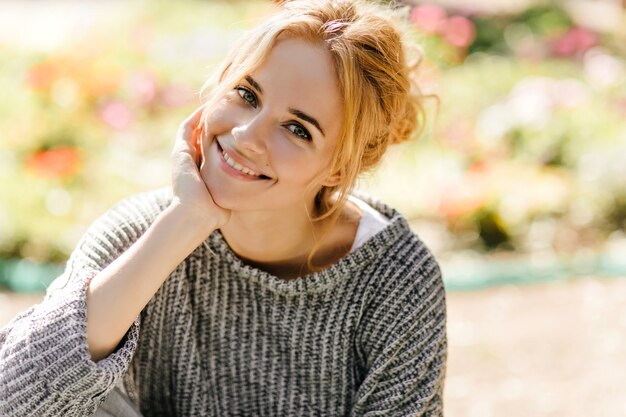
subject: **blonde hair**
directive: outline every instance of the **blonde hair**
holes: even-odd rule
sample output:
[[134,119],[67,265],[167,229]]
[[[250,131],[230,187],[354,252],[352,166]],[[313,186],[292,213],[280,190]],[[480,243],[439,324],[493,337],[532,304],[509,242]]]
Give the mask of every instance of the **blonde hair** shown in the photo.
[[[210,90],[215,101],[263,62],[280,36],[300,39],[323,44],[330,53],[334,64],[344,107],[340,135],[327,174],[339,176],[340,180],[336,186],[324,186],[316,193],[314,222],[330,217],[330,227],[339,219],[342,208],[353,189],[359,175],[377,165],[389,145],[406,141],[421,133],[426,122],[422,95],[416,81],[416,71],[422,51],[408,39],[408,25],[401,15],[407,10],[390,8],[359,0],[295,0],[281,3],[280,11],[242,37],[216,73],[202,88],[201,95]],[[321,242],[320,238],[308,259],[308,266],[313,269],[312,259]]]

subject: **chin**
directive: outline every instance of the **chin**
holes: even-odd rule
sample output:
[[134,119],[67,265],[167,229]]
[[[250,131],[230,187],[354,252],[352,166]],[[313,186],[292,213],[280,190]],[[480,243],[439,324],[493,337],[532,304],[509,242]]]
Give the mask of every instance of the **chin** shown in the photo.
[[220,193],[211,193],[213,197],[214,202],[220,207],[229,210],[235,211],[242,208],[241,207],[243,203],[242,199],[234,196],[225,195]]
[[241,196],[236,195],[233,189],[215,178],[215,176],[210,176],[207,178],[202,174],[202,178],[206,185],[215,203],[222,208],[232,210],[237,206],[237,202],[241,202]]
[[225,209],[235,211],[261,209],[261,201],[253,196],[249,191],[243,190],[238,187],[234,184],[230,184],[222,180],[216,176],[211,176],[206,179],[203,175],[203,179],[215,203],[220,207]]

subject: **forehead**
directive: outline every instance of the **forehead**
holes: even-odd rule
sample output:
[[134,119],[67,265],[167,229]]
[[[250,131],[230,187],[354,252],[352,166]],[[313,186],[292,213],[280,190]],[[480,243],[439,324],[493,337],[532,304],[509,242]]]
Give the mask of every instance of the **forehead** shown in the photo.
[[278,39],[261,66],[252,72],[252,76],[260,85],[263,90],[263,95],[280,102],[291,108],[300,110],[316,118],[324,128],[327,134],[331,132],[337,133],[342,119],[342,100],[335,68],[330,54],[323,45],[309,42],[295,38]]

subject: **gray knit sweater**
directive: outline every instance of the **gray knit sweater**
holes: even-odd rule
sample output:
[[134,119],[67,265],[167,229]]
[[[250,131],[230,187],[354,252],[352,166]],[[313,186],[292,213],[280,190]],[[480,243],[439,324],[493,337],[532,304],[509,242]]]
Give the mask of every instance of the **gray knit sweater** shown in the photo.
[[0,416],[91,416],[120,380],[145,417],[169,416],[441,416],[443,386],[447,353],[445,292],[439,268],[431,254],[398,212],[379,202],[367,201],[389,219],[391,224],[328,269],[287,282],[243,263],[229,248],[219,231],[213,233],[174,270],[138,317],[114,353],[99,362],[91,361],[86,344],[86,290],[89,280],[136,241],[171,200],[171,190],[163,189],[134,196],[117,204],[91,226],[70,257],[64,274],[51,285],[43,302],[16,316],[0,333]]

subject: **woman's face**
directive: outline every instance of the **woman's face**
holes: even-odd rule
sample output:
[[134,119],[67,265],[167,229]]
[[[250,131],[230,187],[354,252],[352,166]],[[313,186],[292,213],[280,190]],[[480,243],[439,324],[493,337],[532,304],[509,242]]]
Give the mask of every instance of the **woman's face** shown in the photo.
[[306,194],[311,183],[316,183],[315,191],[322,185],[330,185],[333,180],[328,178],[327,172],[339,135],[343,116],[341,97],[330,53],[322,46],[290,38],[277,41],[262,66],[239,81],[236,87],[227,93],[213,109],[207,109],[207,120],[202,138],[203,160],[199,171],[217,205],[234,210],[278,210],[289,209],[304,210],[304,205],[311,203],[315,193]]

